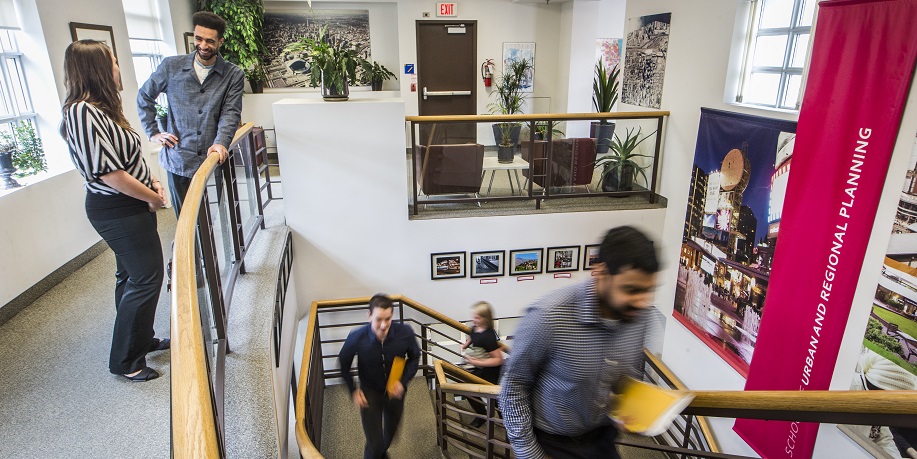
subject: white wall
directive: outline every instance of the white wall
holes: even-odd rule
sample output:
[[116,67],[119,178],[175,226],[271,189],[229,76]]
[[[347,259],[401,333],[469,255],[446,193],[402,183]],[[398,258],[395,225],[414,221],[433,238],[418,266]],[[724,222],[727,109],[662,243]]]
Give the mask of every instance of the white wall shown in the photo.
[[[100,240],[85,218],[83,179],[73,168],[63,140],[57,135],[61,104],[66,93],[63,83],[63,54],[71,39],[69,22],[78,22],[113,26],[124,87],[122,94],[125,115],[134,127],[141,130],[136,105],[137,85],[130,50],[123,7],[121,0],[17,0],[17,7],[22,21],[24,38],[19,42],[24,52],[24,66],[28,76],[34,104],[40,116],[39,127],[51,171],[50,177],[8,193],[0,199],[0,221],[4,222],[0,231],[0,254],[4,254],[0,270],[0,305],[4,305]],[[171,0],[175,10],[191,11],[192,0]]]
[[[552,274],[538,274],[533,281],[518,282],[514,276],[499,277],[497,284],[481,285],[478,279],[431,280],[431,254],[440,252],[506,250],[596,243],[608,228],[628,223],[642,228],[658,240],[665,210],[562,213],[496,217],[420,220],[408,220],[407,199],[409,195],[402,126],[405,104],[399,100],[385,99],[331,103],[314,100],[288,99],[274,104],[286,220],[294,235],[296,299],[302,315],[313,300],[368,296],[378,292],[403,294],[458,319],[470,318],[469,307],[478,300],[491,301],[498,316],[518,315],[531,301],[551,290],[588,278],[588,272],[574,271],[572,279],[554,279]],[[354,135],[354,126],[359,126],[361,135]],[[298,120],[313,120],[306,125]]]
[[[733,51],[733,44],[742,40],[748,3],[740,0],[698,0],[690,3],[655,0],[627,2],[626,18],[666,12],[672,12],[671,32],[661,109],[671,111],[666,128],[661,175],[663,179],[660,192],[670,200],[662,239],[668,260],[676,260],[682,236],[689,183],[701,106],[782,119],[797,120],[797,114],[756,109],[725,103],[737,74],[738,56]],[[868,313],[886,247],[894,213],[917,128],[916,95],[912,92],[890,169],[892,173],[887,181],[864,264],[859,286],[832,383],[832,389],[849,389],[857,354],[861,346]],[[746,380],[675,320],[670,320],[667,328],[663,356],[666,363],[691,389],[741,390]],[[832,425],[822,425],[816,446],[815,457],[870,457]],[[713,424],[718,439],[726,452],[740,454],[755,454],[731,429],[733,420],[713,419]],[[657,294],[657,304],[669,316],[673,308],[678,263],[668,263],[662,277],[671,281],[662,283]],[[620,110],[640,110],[637,106],[621,105]]]

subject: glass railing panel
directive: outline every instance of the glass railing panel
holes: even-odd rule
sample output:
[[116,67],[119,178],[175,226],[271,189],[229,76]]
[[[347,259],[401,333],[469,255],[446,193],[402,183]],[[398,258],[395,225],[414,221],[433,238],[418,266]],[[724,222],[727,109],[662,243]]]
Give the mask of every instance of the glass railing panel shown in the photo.
[[229,280],[235,260],[233,233],[235,229],[230,215],[227,185],[222,174],[222,166],[219,166],[208,180],[206,190],[207,203],[211,221],[211,226],[214,238],[214,250],[220,271],[220,277],[224,286],[230,285]]
[[[195,243],[196,250],[195,263],[195,277],[198,305],[201,321],[201,327],[204,345],[207,357],[207,364],[211,375],[216,375],[217,353],[218,351],[217,346],[219,334],[217,328],[217,314],[214,313],[214,308],[219,306],[214,305],[210,291],[211,287],[206,275],[204,260],[201,254],[206,252],[201,244],[200,232],[196,232]],[[214,381],[211,377],[211,385]]]
[[240,220],[243,226],[243,233],[246,241],[249,239],[258,224],[257,218],[259,214],[257,200],[257,194],[259,191],[254,176],[257,172],[257,164],[250,164],[252,161],[251,144],[246,143],[238,145],[234,150],[235,174],[238,192],[239,202]]

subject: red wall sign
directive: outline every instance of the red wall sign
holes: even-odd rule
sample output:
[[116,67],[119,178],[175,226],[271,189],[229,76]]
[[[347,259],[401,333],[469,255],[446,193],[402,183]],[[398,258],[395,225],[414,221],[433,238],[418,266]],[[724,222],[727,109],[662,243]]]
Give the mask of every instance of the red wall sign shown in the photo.
[[457,16],[457,12],[456,3],[437,3],[437,16]]

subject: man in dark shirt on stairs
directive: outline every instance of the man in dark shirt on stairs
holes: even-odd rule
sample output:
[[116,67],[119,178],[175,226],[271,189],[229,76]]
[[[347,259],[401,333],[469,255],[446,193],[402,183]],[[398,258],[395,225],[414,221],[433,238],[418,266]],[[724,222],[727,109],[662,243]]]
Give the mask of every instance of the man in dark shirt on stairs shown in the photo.
[[[352,330],[345,341],[339,354],[342,376],[351,392],[354,403],[360,410],[365,438],[364,459],[388,458],[387,451],[396,433],[402,417],[406,387],[418,369],[420,350],[412,328],[408,324],[392,323],[393,311],[393,301],[384,294],[376,294],[369,302],[369,323]],[[401,379],[388,391],[386,386],[395,357],[407,358]],[[356,387],[350,371],[354,356],[358,356],[357,369],[360,387]]]

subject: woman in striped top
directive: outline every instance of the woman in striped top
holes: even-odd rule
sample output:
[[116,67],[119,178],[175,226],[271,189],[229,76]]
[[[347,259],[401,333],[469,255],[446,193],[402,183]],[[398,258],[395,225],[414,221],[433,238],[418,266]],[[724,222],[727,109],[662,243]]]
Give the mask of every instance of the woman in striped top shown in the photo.
[[145,353],[169,348],[169,340],[154,338],[153,324],[163,279],[163,260],[155,213],[165,202],[163,187],[151,173],[142,156],[140,136],[131,128],[123,113],[120,95],[120,70],[113,54],[104,43],[91,40],[80,40],[68,46],[64,58],[66,94],[60,134],[67,140],[72,161],[86,181],[86,210],[89,221],[115,254],[117,266],[116,271],[115,300],[116,315],[109,364],[110,373],[121,375],[132,381],[148,381],[158,377],[159,373],[146,366]]

